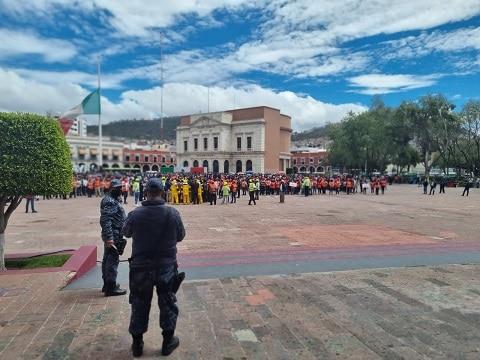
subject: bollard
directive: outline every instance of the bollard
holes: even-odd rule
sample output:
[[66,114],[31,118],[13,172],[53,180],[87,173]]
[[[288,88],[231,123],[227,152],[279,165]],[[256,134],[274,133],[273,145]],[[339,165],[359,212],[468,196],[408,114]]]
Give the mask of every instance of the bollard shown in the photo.
[[280,203],[284,203],[285,201],[285,194],[284,192],[280,192]]

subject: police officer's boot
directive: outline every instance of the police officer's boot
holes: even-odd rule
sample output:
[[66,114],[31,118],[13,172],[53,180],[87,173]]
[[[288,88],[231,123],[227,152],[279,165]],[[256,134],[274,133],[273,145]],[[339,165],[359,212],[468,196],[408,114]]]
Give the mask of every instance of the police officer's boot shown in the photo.
[[[103,292],[101,293],[105,293],[106,287],[106,285],[104,284],[101,291]],[[116,288],[118,289],[120,288],[120,284],[118,283],[116,283]]]
[[105,285],[105,295],[106,297],[113,296],[118,296],[125,295],[127,291],[118,287],[117,289],[116,283],[108,283],[106,284]]
[[171,354],[179,345],[179,338],[175,336],[174,335],[174,331],[164,331],[163,334],[164,340],[163,338],[162,351],[162,355],[167,356]]
[[139,335],[137,336],[133,336],[133,341],[131,349],[132,349],[132,355],[135,357],[141,357],[143,354],[143,350],[144,344],[143,339],[143,335]]

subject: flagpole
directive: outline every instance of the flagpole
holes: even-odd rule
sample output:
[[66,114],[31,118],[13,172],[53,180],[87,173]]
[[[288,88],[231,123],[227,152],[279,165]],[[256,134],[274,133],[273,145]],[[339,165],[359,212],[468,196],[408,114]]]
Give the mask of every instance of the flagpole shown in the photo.
[[164,138],[164,128],[163,107],[163,89],[164,85],[163,74],[163,57],[162,40],[162,36],[163,34],[161,32],[160,37],[160,68],[161,86],[160,90],[161,92],[160,97],[161,95],[161,115],[160,113],[161,121],[161,139],[163,142]]
[[98,56],[97,61],[97,65],[98,85],[99,107],[98,121],[99,135],[99,151],[100,155],[99,162],[100,167],[103,167],[103,153],[102,132],[101,111],[101,89],[100,68],[100,56]]

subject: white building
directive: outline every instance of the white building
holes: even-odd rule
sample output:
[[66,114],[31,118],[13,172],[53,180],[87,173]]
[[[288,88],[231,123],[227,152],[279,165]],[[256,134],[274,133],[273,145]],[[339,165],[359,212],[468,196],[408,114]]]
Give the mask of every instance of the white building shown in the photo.
[[87,135],[87,127],[86,120],[84,119],[78,118],[74,120],[74,121],[68,132],[67,136],[77,136],[86,137]]
[[280,110],[262,106],[260,107],[193,115],[182,117],[180,125],[176,128],[176,135],[177,165],[187,170],[192,167],[202,167],[213,173],[232,173],[250,171],[261,173],[272,173],[286,170],[290,165],[290,158],[291,118],[280,113]]
[[[100,158],[98,142],[98,137],[72,136],[67,136],[66,139],[70,147],[70,149],[74,171],[82,173],[90,171],[94,172],[100,169]],[[103,168],[123,168],[123,154],[124,144],[121,142],[113,142],[106,138],[103,138],[102,146],[103,150]]]

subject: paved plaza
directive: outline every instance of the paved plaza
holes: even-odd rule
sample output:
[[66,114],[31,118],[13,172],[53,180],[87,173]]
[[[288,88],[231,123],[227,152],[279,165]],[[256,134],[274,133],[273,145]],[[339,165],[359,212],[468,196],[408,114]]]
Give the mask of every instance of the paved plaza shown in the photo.
[[[478,218],[480,194],[475,188],[468,198],[461,197],[461,189],[448,189],[446,194],[425,197],[417,186],[398,185],[390,187],[384,196],[363,195],[315,196],[310,197],[288,196],[285,204],[279,204],[279,197],[262,197],[256,206],[248,206],[246,196],[231,205],[179,206],[188,234],[179,247],[180,267],[187,272],[187,279],[177,295],[181,312],[178,327],[181,345],[171,358],[181,359],[480,359],[480,249]],[[66,273],[0,276],[0,359],[130,359],[130,340],[127,329],[130,312],[128,297],[104,298],[98,288],[97,276],[93,271],[89,276],[94,279],[60,290]],[[73,248],[89,244],[99,244],[99,259],[103,253],[99,236],[98,211],[99,199],[78,199],[38,201],[38,214],[24,214],[21,206],[13,216],[7,231],[7,249],[8,253]],[[159,357],[161,335],[158,326],[158,309],[152,307],[150,332],[146,336],[146,359]],[[128,246],[124,259],[130,255]]]

